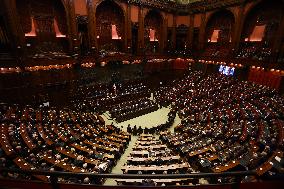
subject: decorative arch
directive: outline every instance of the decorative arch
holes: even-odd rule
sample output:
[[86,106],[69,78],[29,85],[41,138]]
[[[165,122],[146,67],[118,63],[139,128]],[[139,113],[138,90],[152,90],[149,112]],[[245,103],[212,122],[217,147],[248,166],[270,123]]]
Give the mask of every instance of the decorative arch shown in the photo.
[[124,34],[125,18],[125,14],[124,10],[119,4],[114,1],[108,1],[104,0],[97,4],[95,11],[96,19],[96,29],[98,45],[99,50],[116,51],[122,51],[123,49]]
[[144,18],[144,39],[146,50],[147,51],[153,53],[157,52],[160,48],[160,46],[162,42],[162,31],[164,19],[160,12],[159,12],[155,10],[149,10],[146,14]]
[[187,50],[185,49],[188,48],[188,44],[186,44],[188,32],[188,26],[187,26],[183,24],[182,24],[178,26],[177,25],[176,32],[176,50],[181,51]]
[[229,10],[225,9],[224,10],[220,10],[215,12],[211,14],[207,20],[206,25],[205,35],[207,43],[208,42],[220,42],[227,43],[231,42],[233,36],[234,30],[235,20],[235,16],[233,12]]
[[117,6],[122,10],[124,18],[126,15],[126,11],[122,5],[118,2],[115,0],[100,0],[96,3],[95,8],[95,13],[97,10],[98,6],[99,6],[106,1],[112,2],[112,3],[116,5],[114,6]]
[[262,0],[255,4],[250,7],[249,8],[246,12],[244,21],[244,25],[241,36],[241,42],[250,42],[248,41],[255,42],[262,42],[269,46],[272,46],[272,44],[275,39],[275,35],[279,27],[281,20],[284,15],[284,5],[283,1],[279,0],[273,1],[266,0]]
[[21,27],[24,33],[29,33],[32,29],[31,11],[31,9],[29,5],[29,0],[16,0],[17,12],[19,16],[19,22],[20,20]]
[[248,1],[250,0],[246,0],[245,4],[246,3],[244,10],[244,14],[243,12],[244,16],[244,18],[246,18],[249,12],[256,6],[264,0],[258,0],[250,2]]
[[67,12],[66,5],[64,0],[43,0],[39,1],[35,0],[16,0],[17,11],[19,16],[22,29],[25,34],[30,34],[27,36],[41,36],[41,40],[51,40],[51,38],[56,37],[57,34],[61,36],[66,36],[68,31],[67,18]]
[[8,30],[5,23],[5,17],[2,15],[0,15],[0,52],[9,51],[10,45],[11,44],[9,36]]
[[144,8],[144,15],[143,13],[144,19],[145,21],[146,16],[149,14],[155,13],[159,15],[159,17],[161,17],[163,21],[165,18],[165,13],[159,11],[155,9],[147,9],[145,10]]
[[[24,36],[25,34],[25,42],[28,44],[26,49],[28,56],[32,56],[43,53],[48,54],[52,52],[59,52],[64,53],[68,51],[70,44],[67,39],[68,34],[69,20],[68,11],[65,1],[61,0],[40,0],[42,1],[34,0],[16,0],[16,4],[17,14],[19,18],[19,26],[21,29]],[[52,53],[48,56],[52,57]]]
[[68,11],[67,4],[66,0],[61,0],[62,5],[63,5],[66,12]]
[[68,15],[67,17],[68,9],[67,10],[66,5],[64,1],[62,0],[60,1],[55,1],[55,19],[57,22],[59,29],[62,34],[66,36],[68,32],[68,23],[67,25],[68,19]]

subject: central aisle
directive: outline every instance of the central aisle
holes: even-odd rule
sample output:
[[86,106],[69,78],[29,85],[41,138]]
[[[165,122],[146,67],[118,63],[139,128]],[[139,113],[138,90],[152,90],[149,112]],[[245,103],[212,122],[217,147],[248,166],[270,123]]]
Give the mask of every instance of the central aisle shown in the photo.
[[[132,119],[121,123],[116,124],[113,120],[109,119],[104,113],[102,117],[105,121],[105,125],[109,125],[112,123],[119,128],[120,128],[124,131],[128,130],[127,129],[127,125],[129,124],[133,127],[134,125],[139,126],[143,128],[147,127],[150,128],[154,127],[160,124],[162,124],[166,122],[168,118],[167,116],[170,111],[170,107],[164,107],[154,112],[141,116]],[[138,136],[135,136],[131,135],[131,140],[125,152],[118,161],[116,165],[112,170],[111,174],[123,174],[122,170],[121,169],[127,162],[127,157],[131,155],[129,154],[131,153],[134,146],[138,139]],[[174,130],[174,127],[181,123],[181,119],[177,116],[176,115],[173,125],[167,130],[170,130],[173,134]],[[116,181],[115,180],[117,179],[107,179],[104,184],[105,185],[117,185]],[[159,136],[157,135],[153,135],[157,137]]]
[[[125,151],[125,152],[118,161],[116,165],[112,170],[112,174],[123,174],[122,170],[121,169],[124,164],[126,164],[127,160],[127,158],[130,154],[131,153],[134,146],[138,138],[138,136],[133,136],[132,134],[131,139],[131,141],[130,141],[128,146],[126,150]],[[104,184],[104,185],[113,186],[118,184],[116,182],[115,179],[107,179]]]

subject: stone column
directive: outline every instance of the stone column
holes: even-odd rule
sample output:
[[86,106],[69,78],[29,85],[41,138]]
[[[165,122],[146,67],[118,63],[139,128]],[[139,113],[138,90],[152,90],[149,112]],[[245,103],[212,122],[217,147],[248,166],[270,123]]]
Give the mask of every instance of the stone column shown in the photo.
[[163,40],[161,46],[161,51],[159,52],[163,53],[165,52],[165,48],[167,44],[167,35],[168,21],[168,20],[166,13],[164,18],[163,25],[163,30],[162,28],[163,33],[162,31],[163,36]]
[[[281,46],[283,41],[284,41],[284,18],[282,18],[282,19],[279,26],[277,31],[274,37],[274,39],[272,49],[272,56],[276,59],[279,54],[281,50]],[[275,59],[274,61],[276,61]]]
[[172,47],[175,51],[176,47],[176,34],[177,20],[177,16],[175,13],[173,16],[173,21],[172,34],[171,38],[173,39],[171,39],[172,43]]
[[205,45],[205,38],[206,22],[206,13],[204,13],[206,12],[202,13],[201,18],[201,24],[199,32],[199,50],[203,50]]
[[244,14],[244,6],[242,5],[241,4],[238,8],[238,12],[235,23],[234,28],[234,32],[232,36],[232,49],[234,49],[234,52],[238,52],[239,48],[239,46],[241,38],[243,27],[245,21]]
[[[275,58],[281,58],[279,57],[283,58],[284,56],[284,38],[281,43],[280,41],[280,44],[278,45],[280,45],[278,49],[275,51],[279,51],[277,53],[277,57]],[[283,88],[284,90],[284,87]]]
[[25,45],[25,40],[24,31],[23,31],[20,23],[18,13],[17,15],[16,1],[14,0],[3,0],[6,12],[6,13],[8,24],[9,31],[11,32],[10,35],[12,37],[11,41],[12,40],[14,44],[14,47],[12,48],[17,48],[15,47],[20,46],[23,48]]
[[138,22],[139,22],[138,35],[138,48],[137,50],[138,54],[142,54],[144,47],[144,18],[143,7],[139,7]]
[[[72,17],[71,18],[72,11],[72,4],[75,5],[74,4],[73,0],[69,0],[65,1],[66,20],[67,22],[67,34],[69,46],[69,52],[71,53],[73,52],[74,54],[74,43],[75,43],[74,39]],[[73,6],[74,10],[75,9],[74,6]],[[73,11],[75,12],[75,10]]]
[[96,50],[98,46],[97,45],[97,37],[96,32],[97,34],[96,27],[96,22],[95,7],[93,3],[93,0],[87,0],[87,6],[88,20],[88,24],[89,40],[90,48],[96,48]]
[[132,31],[131,16],[131,4],[127,4],[127,12],[128,16],[127,19],[127,23],[126,23],[127,25],[126,40],[127,38],[126,43],[126,47],[127,47],[126,51],[129,53],[130,52],[128,51],[132,49],[128,49],[129,48],[128,47],[132,48]]
[[17,64],[20,68],[20,69],[24,70],[26,65],[25,63],[26,61],[26,55],[25,34],[22,28],[17,11],[16,2],[15,0],[2,0],[3,4],[5,8],[6,12],[7,25],[8,25],[9,38],[11,41],[10,45],[14,52],[15,52],[15,56],[17,57]]
[[128,14],[129,16],[128,9],[128,3],[126,9],[124,12],[125,13],[124,18],[124,27],[123,42],[123,51],[126,52],[127,52],[127,45],[128,35],[127,37],[128,33],[128,19],[129,21]]
[[187,48],[191,50],[192,50],[193,46],[193,41],[194,25],[194,16],[195,15],[191,14],[189,16],[189,24],[187,38]]
[[77,23],[75,9],[75,5],[74,0],[69,0],[69,9],[70,25],[70,29],[72,37],[72,39],[77,39],[78,37],[78,32]]

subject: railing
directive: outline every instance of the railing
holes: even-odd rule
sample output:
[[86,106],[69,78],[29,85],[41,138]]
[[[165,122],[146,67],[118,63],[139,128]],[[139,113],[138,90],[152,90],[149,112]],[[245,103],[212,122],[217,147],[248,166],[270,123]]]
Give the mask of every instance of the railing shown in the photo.
[[[203,173],[181,174],[146,174],[142,175],[138,174],[101,174],[83,173],[61,172],[55,171],[51,172],[49,171],[27,170],[16,169],[0,168],[0,172],[4,172],[15,173],[26,175],[40,175],[49,176],[50,184],[49,182],[49,187],[51,186],[52,189],[57,189],[61,188],[61,184],[57,181],[59,177],[67,177],[84,178],[88,177],[90,179],[105,178],[103,179],[109,178],[132,179],[174,179],[179,178],[177,179],[186,178],[192,179],[205,178],[222,178],[227,177],[234,178],[234,182],[226,184],[235,189],[241,188],[240,184],[242,180],[245,176],[257,176],[256,171],[241,171],[235,172],[213,173]],[[5,184],[7,188],[11,187],[15,187],[17,181],[13,181],[11,186],[11,180],[4,179],[0,180],[0,189],[3,184]],[[29,182],[32,183],[34,181],[30,181],[25,184],[19,184],[18,188],[28,188]],[[210,188],[211,185],[206,185]]]

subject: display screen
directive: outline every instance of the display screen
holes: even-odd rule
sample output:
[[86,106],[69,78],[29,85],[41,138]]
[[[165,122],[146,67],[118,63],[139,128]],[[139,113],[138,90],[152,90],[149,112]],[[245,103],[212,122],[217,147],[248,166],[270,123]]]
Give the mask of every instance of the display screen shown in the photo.
[[233,67],[226,66],[220,65],[219,69],[219,73],[230,76],[233,76],[235,71],[235,68]]
[[233,77],[235,70],[235,68],[233,66],[230,70],[229,76],[230,75],[232,75]]
[[222,73],[224,68],[223,64],[222,66],[221,64],[219,68],[219,73]]

